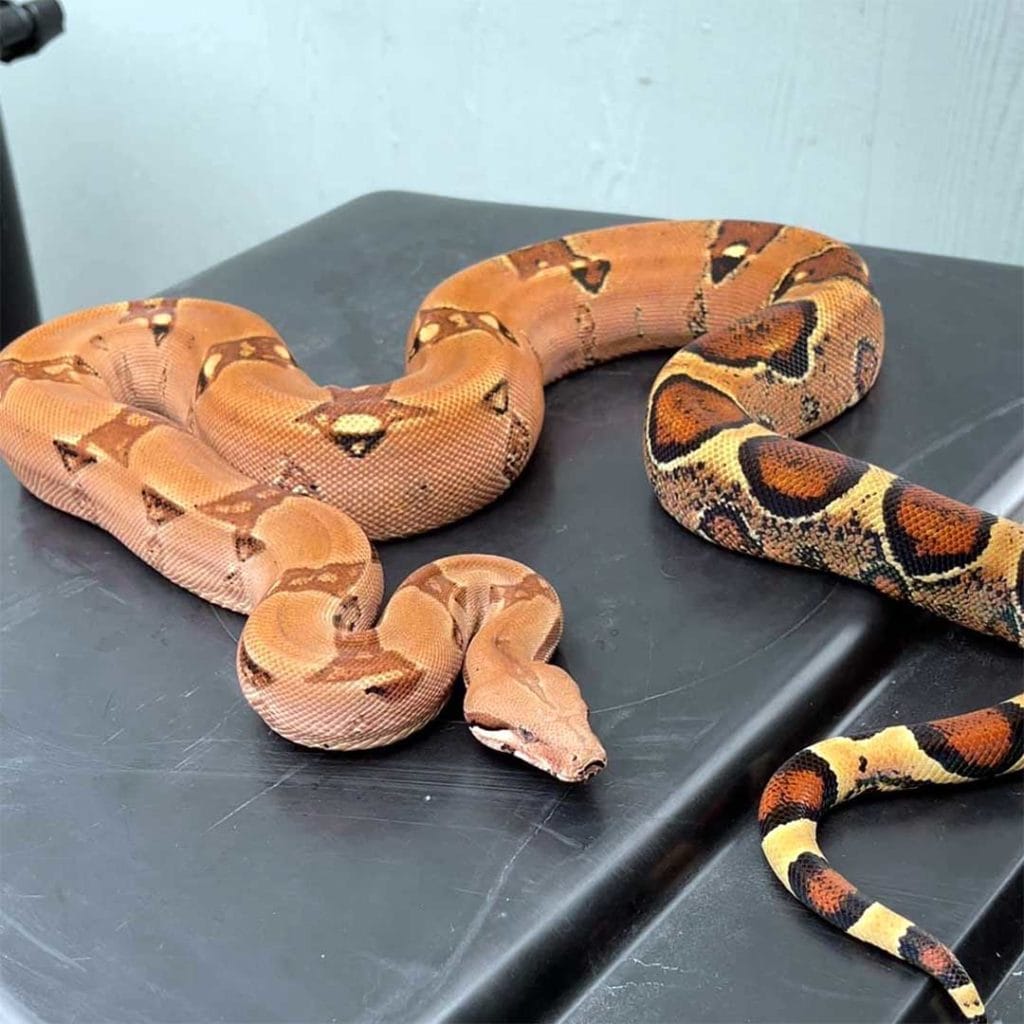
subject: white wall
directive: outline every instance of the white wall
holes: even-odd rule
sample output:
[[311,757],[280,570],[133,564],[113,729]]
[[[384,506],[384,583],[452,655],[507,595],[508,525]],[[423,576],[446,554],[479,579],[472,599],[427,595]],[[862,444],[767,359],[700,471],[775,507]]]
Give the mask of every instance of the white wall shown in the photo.
[[469,197],[679,217],[733,216],[801,222],[858,242],[1004,261],[1024,262],[1024,3],[1017,0],[220,0],[65,0],[68,33],[38,56],[0,70],[3,107],[46,315],[157,289],[366,191],[397,187]]

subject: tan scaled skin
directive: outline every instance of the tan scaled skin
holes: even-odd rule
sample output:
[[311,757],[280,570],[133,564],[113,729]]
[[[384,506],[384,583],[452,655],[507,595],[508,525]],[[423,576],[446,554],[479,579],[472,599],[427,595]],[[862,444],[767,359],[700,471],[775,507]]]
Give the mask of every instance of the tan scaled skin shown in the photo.
[[[567,374],[631,352],[676,346],[651,391],[641,451],[660,503],[688,530],[734,551],[837,573],[972,628],[1021,644],[1024,528],[926,490],[872,465],[796,440],[853,406],[874,383],[884,348],[882,315],[861,257],[840,242],[800,228],[740,220],[636,223],[552,240],[477,263],[439,284],[422,303],[408,334],[406,374],[389,383],[346,388],[319,386],[302,372],[272,325],[250,311],[202,299],[140,299],[82,311],[30,330],[0,357],[0,451],[22,484],[46,502],[102,526],[170,579],[221,605],[250,614],[237,651],[242,691],[273,728],[298,743],[339,750],[382,745],[407,736],[437,714],[461,666],[467,678],[466,714],[475,737],[569,781],[586,779],[606,763],[576,686],[563,671],[545,664],[562,628],[557,597],[533,571],[495,556],[467,555],[430,563],[399,588],[375,628],[383,581],[368,539],[405,536],[456,521],[491,501],[517,478],[536,445],[543,419],[543,386]],[[786,871],[772,850],[788,846],[765,837],[775,870]]]

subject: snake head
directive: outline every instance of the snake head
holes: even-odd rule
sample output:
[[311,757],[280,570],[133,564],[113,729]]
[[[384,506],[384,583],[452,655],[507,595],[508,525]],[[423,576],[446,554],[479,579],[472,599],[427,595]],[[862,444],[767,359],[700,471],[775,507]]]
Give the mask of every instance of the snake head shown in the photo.
[[526,672],[510,686],[479,686],[470,681],[465,700],[465,716],[471,732],[485,746],[508,753],[566,782],[582,782],[594,776],[606,766],[607,753],[588,725],[588,709],[571,677],[557,666],[534,662]]

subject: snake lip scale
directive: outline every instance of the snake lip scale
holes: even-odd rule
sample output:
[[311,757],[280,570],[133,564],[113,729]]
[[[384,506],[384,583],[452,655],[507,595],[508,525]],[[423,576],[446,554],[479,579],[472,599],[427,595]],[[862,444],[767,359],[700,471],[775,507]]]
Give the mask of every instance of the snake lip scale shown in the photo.
[[[1024,632],[1024,527],[927,490],[878,467],[799,440],[860,401],[877,377],[884,348],[883,317],[864,262],[852,248],[816,232],[780,224],[719,220],[633,224],[559,238],[505,253],[458,272],[434,288],[418,309],[406,339],[406,373],[387,384],[321,387],[302,372],[274,326],[248,310],[205,299],[148,298],[82,310],[30,330],[0,354],[0,452],[22,484],[43,501],[106,529],[167,578],[212,602],[249,615],[236,650],[241,692],[272,729],[300,745],[350,751],[397,742],[436,716],[462,671],[468,731],[485,746],[507,752],[566,782],[585,782],[608,762],[575,680],[549,660],[562,634],[562,608],[552,586],[528,566],[494,555],[457,555],[429,562],[401,584],[379,616],[384,580],[370,540],[411,535],[455,521],[492,501],[515,481],[533,452],[543,422],[545,384],[598,363],[643,350],[675,348],[651,387],[641,445],[646,471],[661,506],[687,530],[728,550],[844,576],[963,625],[1021,646]],[[863,793],[995,777],[1024,767],[1024,693],[1000,704],[946,719],[823,740],[794,755],[769,780],[758,809],[763,851],[774,873],[790,892],[832,925],[925,971],[943,986],[966,1019],[984,1019],[981,997],[953,952],[915,924],[862,893],[829,865],[816,842],[817,823],[831,807]]]
[[606,757],[595,750],[592,759],[582,763],[574,762],[569,770],[562,766],[558,752],[536,747],[537,737],[524,727],[508,728],[486,727],[468,719],[467,724],[472,735],[481,743],[488,748],[513,755],[565,782],[582,782],[597,775],[606,765]]

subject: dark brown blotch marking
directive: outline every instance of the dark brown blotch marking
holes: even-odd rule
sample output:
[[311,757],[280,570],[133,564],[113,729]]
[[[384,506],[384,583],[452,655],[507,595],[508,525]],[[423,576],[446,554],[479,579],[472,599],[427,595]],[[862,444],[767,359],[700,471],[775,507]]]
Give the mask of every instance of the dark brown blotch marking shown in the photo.
[[266,546],[264,542],[258,538],[246,533],[241,533],[236,535],[234,543],[235,551],[237,559],[242,563],[264,551]]
[[796,564],[813,570],[826,570],[827,566],[824,555],[820,548],[812,544],[798,544],[794,549],[793,554]]
[[348,455],[354,458],[363,458],[370,454],[380,443],[387,434],[385,428],[376,431],[354,432],[334,431],[331,436],[332,441]]
[[132,408],[123,408],[109,421],[95,428],[81,438],[80,447],[84,450],[98,450],[127,468],[130,453],[134,445],[142,436],[158,426],[166,425],[167,421],[161,417]]
[[687,335],[691,338],[697,338],[707,333],[708,312],[706,299],[703,286],[699,285],[693,297],[692,304],[687,319]]
[[841,454],[778,436],[748,438],[739,448],[739,461],[752,493],[760,504],[775,515],[785,518],[799,518],[818,513],[857,484],[869,467],[864,463]]
[[247,688],[255,690],[260,690],[270,685],[273,681],[271,673],[256,663],[244,645],[240,645],[238,655],[238,670],[240,678]]
[[721,431],[746,425],[751,421],[730,397],[712,386],[683,374],[677,374],[667,378],[657,388],[650,401],[647,426],[648,442],[651,456],[656,463],[663,465],[695,450],[702,444]]
[[872,902],[862,896],[856,888],[835,870],[820,856],[806,852],[801,854],[789,865],[788,880],[793,893],[808,907],[835,926],[845,930],[854,925]]
[[80,376],[100,377],[99,373],[79,355],[27,362],[14,358],[0,359],[0,399],[2,399],[13,382],[18,379],[45,380],[61,383],[77,383]]
[[421,349],[438,344],[471,331],[481,332],[518,347],[519,343],[510,329],[491,312],[466,310],[453,307],[434,307],[420,311],[413,326],[410,344],[410,356],[416,355]]
[[566,239],[560,238],[516,250],[507,254],[507,258],[521,279],[528,279],[555,267],[567,270],[579,286],[591,294],[598,294],[603,287],[611,270],[611,262],[601,258],[593,259],[573,249]]
[[858,397],[863,397],[870,389],[877,377],[881,362],[876,341],[866,336],[858,340],[855,353],[855,379]]
[[376,631],[346,634],[340,631],[336,634],[337,655],[326,665],[309,678],[310,684],[360,683],[364,692],[375,689],[374,695],[385,701],[396,701],[408,696],[423,679],[423,671],[399,653],[382,647]]
[[229,366],[241,362],[255,363],[259,362],[292,369],[296,364],[291,354],[280,338],[269,336],[251,336],[211,345],[201,366],[196,385],[196,397],[202,395],[213,381]]
[[466,611],[466,591],[465,587],[452,581],[437,564],[432,562],[415,571],[404,583],[403,587],[413,587],[437,601],[449,611],[455,606]]
[[284,571],[270,592],[293,592],[314,591],[334,596],[341,596],[359,579],[365,569],[363,563],[330,563],[314,568],[295,568]]
[[806,258],[793,265],[773,291],[771,301],[776,301],[794,286],[812,284],[831,279],[842,277],[855,281],[865,286],[869,284],[867,270],[859,256],[852,250],[842,245],[836,245],[812,256]]
[[97,462],[96,457],[81,450],[80,446],[54,438],[53,444],[67,472],[73,474],[77,472],[86,466]]
[[611,263],[604,259],[592,260],[588,259],[581,265],[573,265],[570,272],[575,281],[589,292],[596,294],[600,292],[611,269]]
[[343,602],[332,618],[334,628],[350,633],[354,631],[358,626],[361,615],[361,606],[357,595],[349,595]]
[[899,940],[899,955],[905,960],[923,970],[937,980],[947,989],[958,988],[969,983],[970,979],[963,967],[949,949],[933,937],[916,926],[912,924]]
[[272,481],[274,486],[288,492],[298,495],[316,496],[319,490],[319,485],[304,467],[293,461],[291,457],[285,457],[280,470]]
[[143,486],[141,493],[147,518],[150,522],[158,526],[162,525],[179,517],[185,513],[185,509],[151,487]]
[[895,557],[909,575],[918,576],[947,572],[970,565],[982,554],[988,544],[991,531],[997,520],[994,516],[896,477],[886,491],[883,501],[883,516],[889,541]]
[[210,502],[196,506],[199,511],[211,517],[234,527],[234,548],[238,561],[244,562],[265,550],[265,544],[253,534],[260,516],[293,496],[274,487],[263,484],[256,484]]
[[248,487],[208,502],[196,506],[199,511],[213,518],[236,527],[241,532],[252,532],[261,514],[292,497],[287,493],[267,484],[254,484]]
[[909,589],[905,581],[895,567],[883,563],[870,566],[861,574],[861,581],[889,597],[899,600],[906,600],[910,598]]
[[817,307],[813,301],[803,300],[771,306],[702,337],[691,345],[691,349],[709,361],[725,365],[743,367],[765,365],[780,375],[795,380],[803,378],[808,371],[810,342],[818,323]]
[[762,837],[780,825],[803,818],[818,821],[822,813],[834,805],[837,799],[838,787],[836,776],[827,761],[812,751],[804,750],[790,758],[770,779],[761,797],[758,816]]
[[[416,420],[435,415],[434,411],[428,408],[409,404],[386,397],[391,385],[377,385],[362,388],[346,389],[331,386],[327,389],[332,397],[296,418],[293,422],[311,425],[327,439],[351,457],[364,458],[380,445],[388,433],[404,422]],[[374,421],[355,429],[359,421],[356,417]]]
[[484,403],[493,411],[499,415],[503,415],[508,411],[509,405],[509,385],[507,379],[502,379],[486,392],[483,398]]
[[533,600],[540,596],[549,601],[558,602],[554,591],[548,583],[537,573],[528,573],[522,580],[509,584],[491,586],[489,592],[489,600],[493,603],[502,602],[506,607],[516,602]]
[[809,427],[818,421],[820,414],[820,403],[817,398],[811,395],[804,395],[801,399],[800,408],[801,406],[800,420],[802,424]]
[[[782,225],[747,221],[728,220],[720,222],[715,238],[710,248],[709,274],[713,284],[719,284],[757,253],[761,252],[782,230]],[[742,252],[735,251],[738,247],[744,247]],[[727,249],[734,251],[726,254]]]
[[966,714],[911,726],[911,730],[922,750],[946,770],[966,778],[982,778],[994,776],[1007,771],[1024,755],[1024,709],[1011,701],[993,707]]
[[698,527],[698,532],[709,540],[724,548],[753,555],[761,555],[762,547],[758,539],[754,536],[742,514],[733,507],[723,504],[717,504],[707,508],[702,515]]
[[518,477],[527,463],[533,447],[533,441],[526,423],[514,411],[509,413],[509,432],[506,442],[505,454],[503,464],[503,475],[511,483]]
[[594,365],[598,362],[596,335],[596,324],[591,307],[586,301],[581,301],[576,307],[575,315],[577,343],[579,347],[584,368]]
[[160,298],[128,301],[126,313],[119,318],[119,323],[127,323],[140,319],[145,321],[153,336],[154,342],[159,348],[173,327],[176,317],[177,298]]

